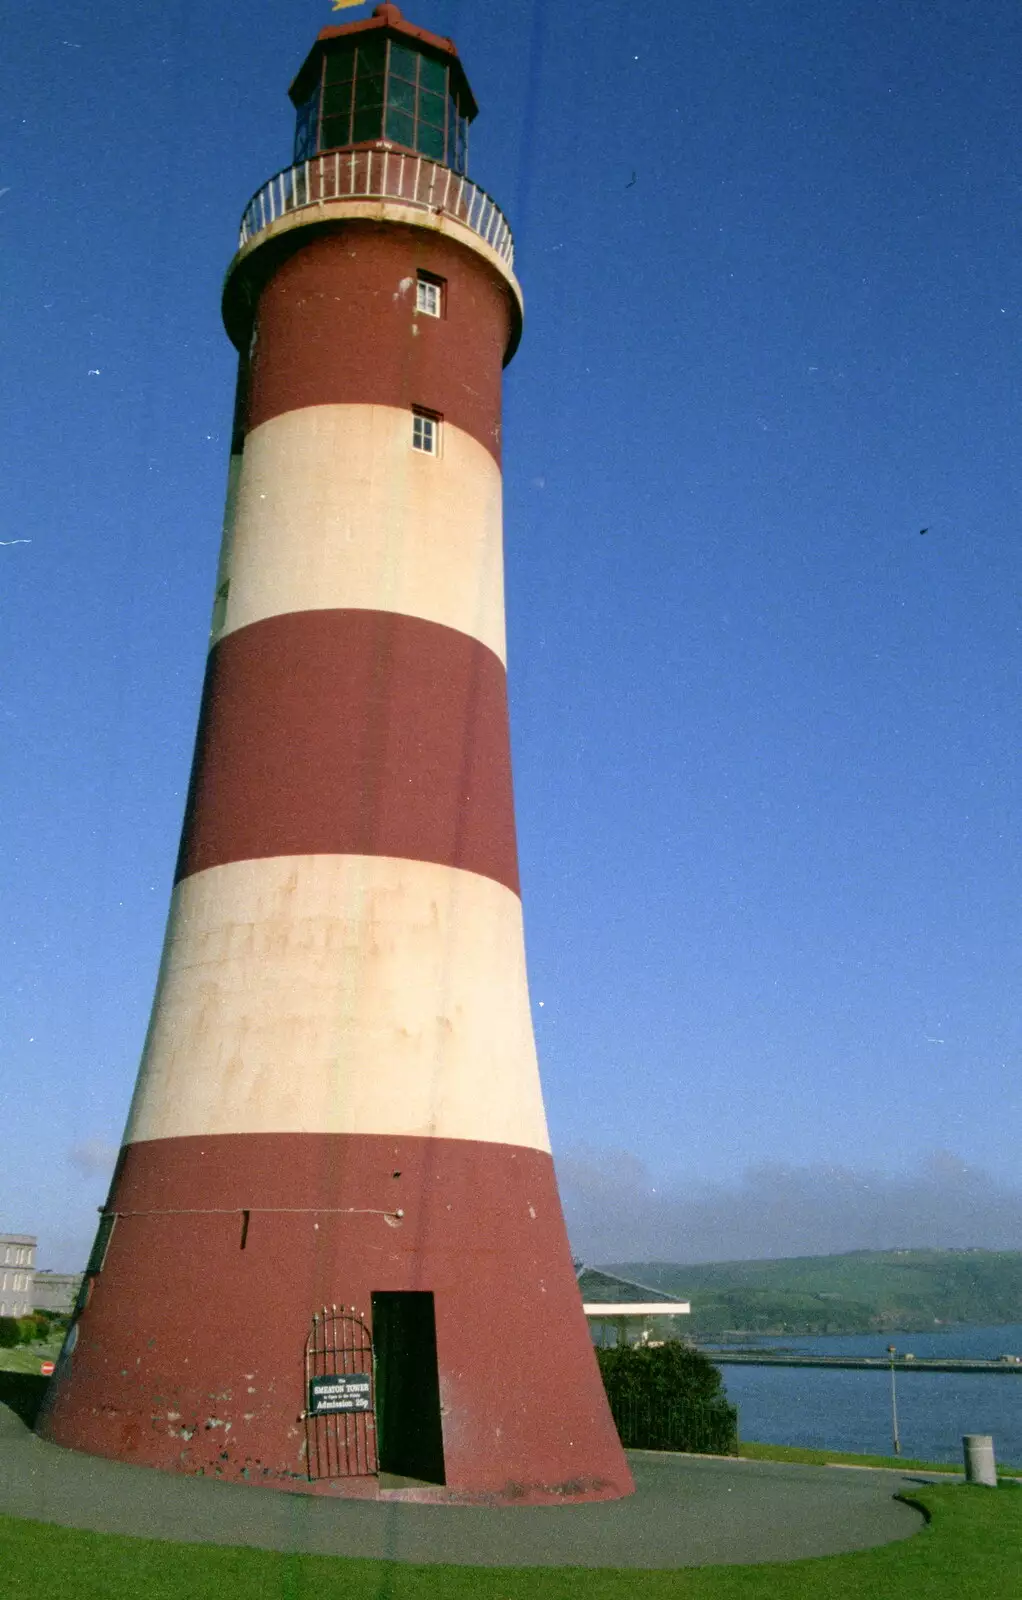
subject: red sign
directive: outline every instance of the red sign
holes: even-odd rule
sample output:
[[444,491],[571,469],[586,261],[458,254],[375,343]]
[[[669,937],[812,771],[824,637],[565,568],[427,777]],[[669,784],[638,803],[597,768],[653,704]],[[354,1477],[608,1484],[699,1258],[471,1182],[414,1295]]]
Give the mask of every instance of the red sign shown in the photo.
[[41,1361],[40,1368],[41,1375],[50,1376],[54,1373],[55,1364],[53,1360]]

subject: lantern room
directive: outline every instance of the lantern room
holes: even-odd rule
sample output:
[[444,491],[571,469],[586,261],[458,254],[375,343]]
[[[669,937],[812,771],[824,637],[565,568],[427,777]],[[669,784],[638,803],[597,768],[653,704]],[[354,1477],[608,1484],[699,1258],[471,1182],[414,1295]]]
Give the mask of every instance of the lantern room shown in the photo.
[[322,30],[289,91],[297,112],[294,159],[297,164],[327,150],[384,142],[409,150],[463,173],[467,172],[468,126],[478,109],[452,41],[408,24],[395,4],[380,4],[366,21]]

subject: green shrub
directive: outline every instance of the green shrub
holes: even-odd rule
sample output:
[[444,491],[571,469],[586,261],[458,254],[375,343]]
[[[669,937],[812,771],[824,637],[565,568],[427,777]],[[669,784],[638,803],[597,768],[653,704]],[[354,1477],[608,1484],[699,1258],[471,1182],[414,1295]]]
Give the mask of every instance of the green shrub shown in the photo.
[[3,1316],[0,1320],[0,1348],[10,1349],[16,1347],[20,1341],[20,1328],[18,1318]]
[[728,1402],[718,1368],[703,1353],[677,1341],[668,1341],[659,1346],[619,1346],[597,1350],[597,1357],[615,1423],[625,1447],[727,1454],[738,1453],[737,1408]]
[[55,1337],[59,1333],[64,1331],[69,1323],[70,1319],[68,1313],[44,1309],[35,1309],[32,1315],[38,1325],[37,1337],[45,1340]]

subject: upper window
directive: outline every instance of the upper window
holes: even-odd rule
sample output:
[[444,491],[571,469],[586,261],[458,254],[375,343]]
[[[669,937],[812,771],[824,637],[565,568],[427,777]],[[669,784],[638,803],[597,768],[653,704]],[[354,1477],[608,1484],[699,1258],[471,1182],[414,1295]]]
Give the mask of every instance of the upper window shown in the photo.
[[439,319],[443,314],[443,280],[426,273],[420,272],[417,277],[416,286],[416,311]]

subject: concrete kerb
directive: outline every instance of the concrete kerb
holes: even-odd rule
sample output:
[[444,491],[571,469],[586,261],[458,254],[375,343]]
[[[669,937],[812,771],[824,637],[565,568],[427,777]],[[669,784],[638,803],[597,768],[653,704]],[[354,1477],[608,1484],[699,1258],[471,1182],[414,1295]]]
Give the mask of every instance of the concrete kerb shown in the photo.
[[0,1513],[74,1528],[183,1543],[208,1543],[414,1563],[507,1567],[560,1566],[647,1569],[792,1560],[864,1549],[912,1536],[924,1526],[923,1513],[895,1497],[927,1479],[880,1469],[831,1474],[818,1466],[630,1451],[638,1491],[629,1499],[586,1505],[497,1509],[324,1499],[176,1476],[67,1451],[39,1440],[15,1414],[0,1404]]

